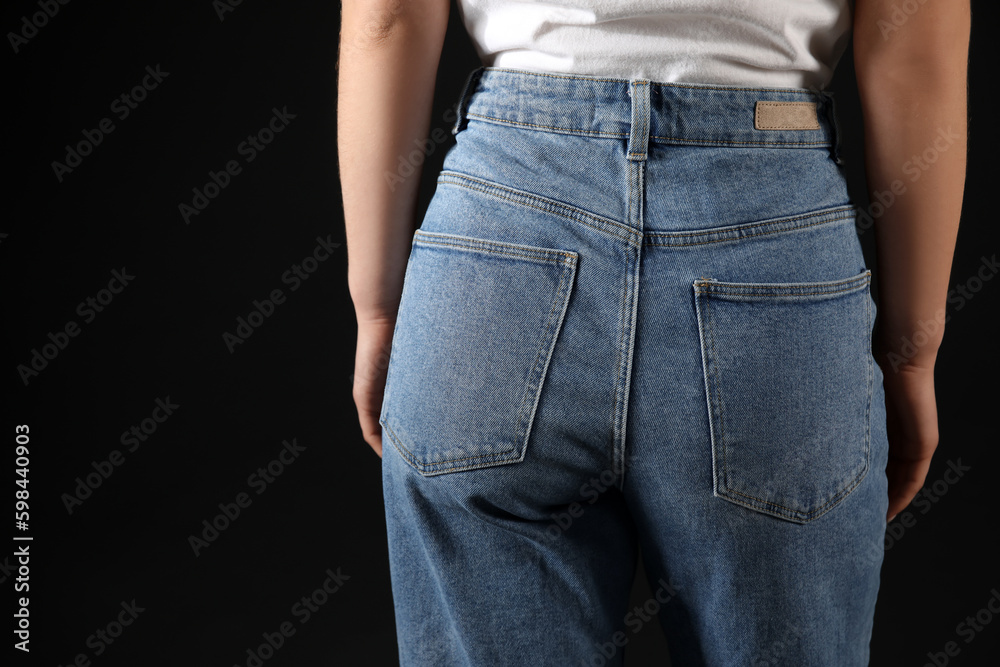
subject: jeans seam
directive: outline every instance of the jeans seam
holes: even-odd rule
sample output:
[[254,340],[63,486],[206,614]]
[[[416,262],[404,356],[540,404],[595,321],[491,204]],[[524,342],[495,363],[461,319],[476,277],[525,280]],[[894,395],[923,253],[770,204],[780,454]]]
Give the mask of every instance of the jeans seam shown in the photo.
[[[446,463],[456,461],[463,461],[473,459],[480,459],[492,457],[496,457],[496,463],[505,463],[511,461],[500,458],[517,449],[516,446],[510,449],[498,452],[454,459],[450,459],[442,462],[426,463],[419,462],[405,446],[397,435],[387,423],[382,423],[382,425],[390,435],[391,438],[406,459],[424,475],[424,469]],[[463,470],[474,469],[482,466],[470,465],[464,466],[452,467],[436,472],[455,472]]]
[[466,115],[471,118],[476,118],[484,122],[491,122],[507,124],[516,126],[532,128],[540,130],[556,130],[567,133],[604,138],[615,138],[628,137],[629,133],[613,132],[605,132],[597,130],[588,130],[577,128],[570,128],[532,123],[525,121],[518,121],[490,116],[483,114],[469,112]]
[[[702,230],[650,232],[652,236],[676,237],[709,235],[726,231],[735,232],[763,226],[775,225],[817,217],[825,217],[842,213],[856,214],[855,207],[851,205],[845,205],[822,210],[768,219],[721,227],[710,228]],[[840,217],[835,217],[830,220],[843,219]]]
[[719,288],[701,289],[696,285],[697,292],[710,295],[714,294],[732,296],[750,296],[764,298],[792,298],[804,296],[825,295],[855,291],[862,288],[867,281],[866,280],[859,285],[853,285],[835,290],[807,292],[799,292],[792,294],[758,293],[747,294],[746,292],[730,291]]
[[[663,87],[702,90],[717,90],[790,93],[812,96],[816,95],[815,91],[806,88],[784,87],[745,87],[722,84],[690,84],[671,82],[650,81],[654,85]],[[518,72],[551,78],[601,82],[627,83],[626,79],[621,78],[592,76],[544,72],[506,67],[486,67],[485,70]]]
[[865,466],[864,473],[866,474],[871,464],[870,460],[871,456],[871,410],[873,398],[874,370],[873,366],[874,362],[871,347],[871,329],[872,325],[871,314],[870,282],[868,284],[866,303],[866,323],[867,325],[865,337],[867,342],[868,374],[868,400],[866,416],[866,429]]
[[[625,285],[622,307],[622,339],[619,349],[618,367],[615,386],[615,413],[614,428],[615,446],[620,441],[620,446],[613,448],[613,463],[619,470],[619,490],[624,491],[626,447],[628,412],[628,402],[631,376],[635,330],[637,321],[637,304],[640,281],[638,270],[641,263],[642,246],[640,237],[638,244],[629,243],[626,247],[628,252],[628,258],[626,262]],[[638,217],[643,216],[641,210],[644,188],[645,163],[639,161],[636,165],[636,178],[628,178],[633,191],[638,197]],[[622,379],[623,365],[627,367]],[[621,429],[619,433],[619,405]],[[619,383],[624,385],[619,393]],[[618,468],[619,459],[622,463]]]
[[[690,139],[665,135],[649,135],[649,139],[661,143],[676,142],[680,143],[713,146],[718,145],[735,147],[740,145],[785,147],[804,146],[813,147],[830,146],[831,142],[827,140],[811,141],[793,141],[734,139]],[[519,121],[495,117],[473,112],[467,112],[465,117],[477,119],[481,121],[535,129],[541,131],[555,131],[562,133],[603,138],[615,138],[628,137],[629,133],[611,132],[539,124],[526,121]],[[791,130],[795,131],[807,131],[805,130]]]
[[715,139],[688,139],[677,137],[658,135],[652,135],[650,139],[659,139],[665,142],[675,142],[690,143],[702,145],[717,145],[734,146],[744,144],[749,144],[755,146],[767,146],[769,145],[778,147],[791,146],[808,146],[812,147],[821,146],[830,146],[830,141],[759,141],[744,139],[737,140]]
[[[716,399],[717,409],[710,405],[710,418],[714,417],[711,413],[717,413],[719,432],[719,445],[722,457],[722,480],[725,491],[729,492],[728,471],[726,456],[725,439],[723,417],[724,413],[723,400],[721,394],[717,359],[718,355],[715,344],[715,333],[714,316],[712,315],[709,295],[703,292],[704,296],[703,302],[705,306],[706,317],[709,327],[709,338],[712,352],[710,373]],[[713,439],[713,451],[715,448],[715,444]]]
[[[626,313],[632,280],[632,249],[635,245],[629,242],[625,247],[626,251],[625,264],[625,279],[622,285],[622,298],[619,313],[621,324],[618,331],[617,353],[615,357],[615,373],[614,396],[611,415],[611,470],[617,470],[619,450],[618,425],[619,419],[618,408],[621,403],[619,386],[622,380],[622,363],[626,352],[625,348],[627,343],[625,333],[631,327],[631,317]],[[637,193],[636,182],[631,173],[634,167],[641,175],[642,163],[628,162],[628,223],[632,222],[633,202]],[[623,437],[621,442],[622,468],[619,472],[618,489],[623,492],[625,485],[624,456],[625,442]],[[638,245],[639,251],[636,256],[642,254],[642,239],[640,235]],[[621,422],[626,423],[629,416],[625,415]]]
[[[794,231],[856,217],[855,206],[848,206],[768,220],[693,231],[679,231],[675,232],[661,231],[647,232],[644,242],[647,245],[670,247],[694,246],[740,240],[753,237]],[[679,243],[668,242],[676,238],[707,236],[723,235],[721,238]],[[777,225],[780,229],[753,231],[759,228]],[[821,219],[807,224],[795,222],[807,220],[811,218]]]
[[[575,263],[577,253],[562,251],[548,248],[547,252],[565,257],[563,260],[532,255],[526,251],[518,252],[518,248],[494,241],[483,239],[476,239],[479,243],[492,245],[497,247],[481,247],[477,244],[467,244],[434,240],[419,236],[414,243],[421,245],[436,245],[454,247],[464,250],[482,253],[508,256],[529,261],[537,261],[541,263],[558,265]],[[421,232],[417,232],[421,234],[427,234],[430,232]]]
[[[549,312],[546,318],[546,325],[538,351],[531,367],[531,374],[523,395],[517,423],[517,435],[525,441],[519,444],[522,450],[526,447],[526,441],[530,424],[521,425],[525,418],[526,407],[540,398],[540,391],[542,384],[542,378],[537,379],[537,387],[532,387],[532,382],[538,373],[537,368],[547,346],[551,349],[552,344],[549,340],[549,332],[552,322],[552,317],[557,305],[563,300],[563,287],[567,274],[573,270],[567,265],[560,272],[560,281]],[[529,398],[533,393],[535,397],[533,402]]]
[[[613,390],[612,412],[611,417],[612,433],[611,468],[613,472],[617,467],[618,457],[618,437],[619,386],[621,378],[621,369],[626,325],[626,308],[628,297],[631,260],[631,253],[626,254],[624,279],[621,291],[622,295],[621,304],[619,311],[620,321],[618,342],[616,346],[616,359],[615,363],[616,375]],[[629,172],[628,181],[628,219],[631,223],[632,215],[634,188],[633,180]],[[623,486],[623,480],[619,480],[620,484],[620,491]],[[626,248],[631,248],[631,243]]]
[[[517,190],[501,184],[449,171],[442,173],[438,180],[439,184],[465,188],[504,201],[528,207],[565,218],[588,226],[600,232],[613,235],[623,240],[629,240],[634,234],[634,230],[619,221],[596,214],[535,194]],[[475,181],[480,187],[455,180],[448,180],[452,178]],[[528,201],[520,201],[519,199],[532,200],[546,206],[537,205]],[[620,229],[623,233],[617,233],[617,229],[605,229],[604,226]],[[499,190],[503,192],[495,192],[491,190]]]

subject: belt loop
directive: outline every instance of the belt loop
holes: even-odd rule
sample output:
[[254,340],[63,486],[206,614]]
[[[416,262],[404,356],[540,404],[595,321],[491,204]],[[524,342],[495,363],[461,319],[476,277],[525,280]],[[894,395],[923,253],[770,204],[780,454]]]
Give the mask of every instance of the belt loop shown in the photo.
[[639,79],[630,81],[631,114],[630,133],[627,151],[629,160],[636,161],[645,161],[647,156],[650,116],[650,91],[651,85],[649,80]]
[[826,102],[826,113],[829,123],[828,123],[832,135],[831,140],[831,155],[836,164],[840,165],[844,164],[841,154],[841,136],[834,97],[832,91],[820,90],[819,93]]
[[467,100],[475,90],[476,84],[485,70],[485,66],[479,66],[470,73],[467,78],[456,107],[456,120],[451,132],[454,135],[460,132],[465,115],[465,104]]

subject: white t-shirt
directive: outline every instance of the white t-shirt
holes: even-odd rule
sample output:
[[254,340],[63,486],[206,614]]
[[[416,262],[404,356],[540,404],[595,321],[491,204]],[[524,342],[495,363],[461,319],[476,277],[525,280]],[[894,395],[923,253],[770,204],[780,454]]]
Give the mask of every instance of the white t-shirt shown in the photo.
[[854,0],[457,0],[460,14],[483,65],[538,71],[596,75],[620,78],[643,78],[655,81],[823,89],[828,83],[849,39]]

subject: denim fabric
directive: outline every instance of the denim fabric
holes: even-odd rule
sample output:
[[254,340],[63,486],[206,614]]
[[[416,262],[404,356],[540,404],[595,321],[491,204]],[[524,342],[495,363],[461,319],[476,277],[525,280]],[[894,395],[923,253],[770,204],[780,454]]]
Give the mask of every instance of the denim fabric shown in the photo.
[[[401,666],[621,665],[630,640],[648,622],[662,623],[674,665],[866,665],[882,557],[887,500],[885,412],[882,376],[870,347],[875,308],[837,147],[835,116],[829,95],[803,89],[678,84],[479,67],[470,75],[434,195],[412,243],[392,345],[382,411],[384,492],[392,584]],[[820,128],[763,130],[753,124],[756,101],[815,102]],[[627,607],[639,545],[655,596],[639,609]]]

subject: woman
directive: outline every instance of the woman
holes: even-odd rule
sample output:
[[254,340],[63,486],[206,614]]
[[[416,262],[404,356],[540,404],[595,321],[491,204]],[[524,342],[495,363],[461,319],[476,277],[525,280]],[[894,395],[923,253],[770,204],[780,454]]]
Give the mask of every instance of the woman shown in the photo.
[[[381,457],[401,665],[620,665],[631,634],[657,616],[677,665],[793,664],[867,665],[885,523],[908,504],[923,483],[938,440],[933,378],[964,184],[969,2],[899,4],[891,0],[732,3],[721,0],[545,3],[460,0],[459,9],[484,65],[471,73],[453,116],[455,137],[424,220],[413,219],[422,156],[412,148],[426,145],[435,78],[449,11],[448,0],[344,2],[339,67],[338,141],[349,252],[349,284],[359,323],[354,395],[365,440]],[[839,137],[831,95],[823,91],[852,30],[855,65],[863,110],[870,211],[859,211],[849,199],[839,153]],[[639,543],[655,596],[644,607],[626,609]],[[879,318],[856,230],[873,224],[877,247]],[[937,159],[915,170],[913,160],[930,149]]]

